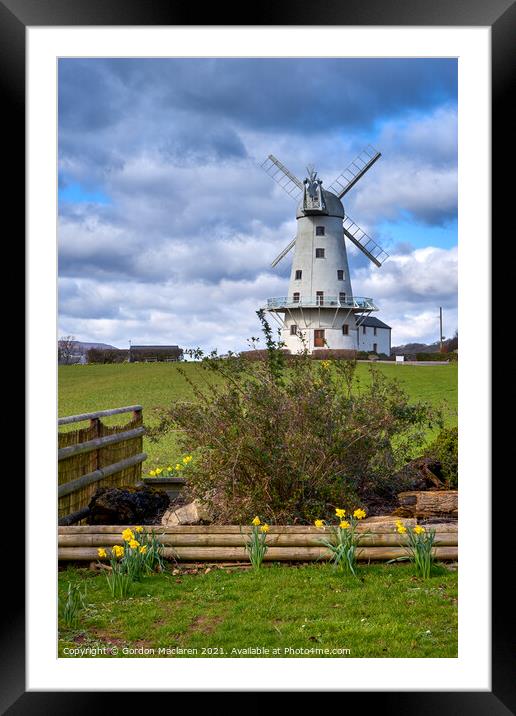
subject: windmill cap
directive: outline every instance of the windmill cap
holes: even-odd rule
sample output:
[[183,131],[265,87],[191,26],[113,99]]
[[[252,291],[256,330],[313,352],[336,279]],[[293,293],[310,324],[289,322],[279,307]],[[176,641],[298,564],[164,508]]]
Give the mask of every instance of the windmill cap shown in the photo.
[[[326,211],[318,215],[327,215],[344,219],[345,215],[344,208],[341,202],[336,195],[329,191],[322,189],[323,196],[326,206]],[[297,208],[296,218],[298,219],[307,215],[303,210],[303,202],[302,199]]]

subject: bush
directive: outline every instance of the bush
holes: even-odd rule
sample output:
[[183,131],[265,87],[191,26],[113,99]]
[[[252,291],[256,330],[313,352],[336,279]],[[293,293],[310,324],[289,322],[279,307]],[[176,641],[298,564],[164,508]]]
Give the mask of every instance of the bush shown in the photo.
[[357,351],[353,349],[318,349],[313,352],[311,356],[313,360],[356,360]]
[[458,487],[458,427],[452,427],[450,428],[443,428],[435,439],[428,448],[425,455],[439,461],[441,465],[441,474],[448,484],[450,488],[454,489]]
[[[453,360],[451,357],[452,354],[444,353],[439,352],[435,353],[420,352],[416,354],[416,361],[446,361]],[[458,354],[453,354],[455,356]]]
[[117,349],[109,349],[89,348],[86,354],[87,361],[88,363],[107,364],[121,363],[128,359],[129,350]]
[[336,506],[349,508],[359,503],[362,496],[382,491],[393,473],[406,463],[415,446],[423,443],[427,427],[439,418],[439,414],[425,403],[412,404],[397,382],[386,378],[372,365],[369,385],[360,385],[355,375],[356,361],[312,361],[308,354],[292,355],[286,361],[280,345],[272,339],[272,332],[260,310],[259,314],[268,347],[264,358],[251,363],[237,355],[222,359],[214,355],[203,359],[204,367],[222,377],[223,381],[208,381],[205,391],[189,381],[197,402],[178,402],[162,414],[160,426],[149,432],[155,440],[170,430],[177,431],[181,446],[197,452],[190,474],[188,486],[194,497],[207,501],[218,522],[246,523],[258,513],[270,523],[312,522],[316,518],[332,516]]

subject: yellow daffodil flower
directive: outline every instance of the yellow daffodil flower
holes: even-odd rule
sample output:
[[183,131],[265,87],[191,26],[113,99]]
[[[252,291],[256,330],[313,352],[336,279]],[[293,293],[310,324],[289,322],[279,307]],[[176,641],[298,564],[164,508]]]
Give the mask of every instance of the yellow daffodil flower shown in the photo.
[[342,529],[349,529],[350,525],[349,522],[343,520],[343,521],[340,522],[339,527]]
[[156,476],[156,474],[155,470],[151,470],[149,473],[149,476],[154,477]]
[[416,525],[413,530],[414,533],[418,535],[423,533],[425,532],[425,528],[419,525]]
[[314,524],[316,527],[317,528],[322,528],[324,525],[324,521],[320,519],[316,519],[318,520],[315,520]]
[[264,523],[261,527],[261,532],[265,533],[269,532],[269,525],[266,523]]
[[133,540],[129,541],[129,546],[132,548],[130,549],[135,549],[140,546],[140,543],[135,539],[131,539]]
[[261,522],[258,516],[254,516],[256,517],[252,520],[252,524],[255,526],[257,526],[261,524]]
[[336,517],[342,518],[345,516],[346,512],[344,509],[337,508],[334,513],[338,516]]
[[106,550],[103,548],[99,548],[98,550],[98,554],[99,558],[106,558],[107,556]]
[[143,532],[143,527],[141,526],[136,526],[135,529],[136,532],[139,533]]
[[366,512],[362,509],[359,508],[354,511],[353,516],[354,517],[359,520],[365,518],[366,516]]
[[134,539],[134,534],[130,528],[126,528],[122,533],[122,537],[124,541],[128,542],[133,539]]
[[192,456],[190,455],[188,455],[183,458],[183,462],[185,465],[191,462],[192,458]]
[[400,534],[405,534],[407,531],[406,527],[400,522],[396,523],[397,532]]
[[144,545],[140,547],[139,551],[141,554],[145,554],[147,551],[147,545]]
[[124,547],[119,545],[115,545],[112,549],[112,551],[116,558],[122,557],[124,554]]

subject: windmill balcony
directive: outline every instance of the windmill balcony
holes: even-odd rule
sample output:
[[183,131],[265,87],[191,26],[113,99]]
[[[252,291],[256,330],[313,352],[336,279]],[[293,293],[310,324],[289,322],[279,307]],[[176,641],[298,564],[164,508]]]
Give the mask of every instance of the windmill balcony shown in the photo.
[[318,308],[323,307],[366,310],[373,311],[379,310],[371,298],[352,296],[345,297],[324,295],[324,296],[314,295],[316,296],[301,296],[297,297],[289,296],[271,298],[267,299],[267,310],[275,311],[290,308]]

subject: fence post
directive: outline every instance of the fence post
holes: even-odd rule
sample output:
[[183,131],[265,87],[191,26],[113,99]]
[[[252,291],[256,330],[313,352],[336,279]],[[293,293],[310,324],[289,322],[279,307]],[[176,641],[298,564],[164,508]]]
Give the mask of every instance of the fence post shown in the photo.
[[[100,438],[100,418],[91,418],[90,421],[90,428],[94,428],[94,438]],[[95,451],[95,460],[93,470],[97,470],[100,466],[100,449]]]

